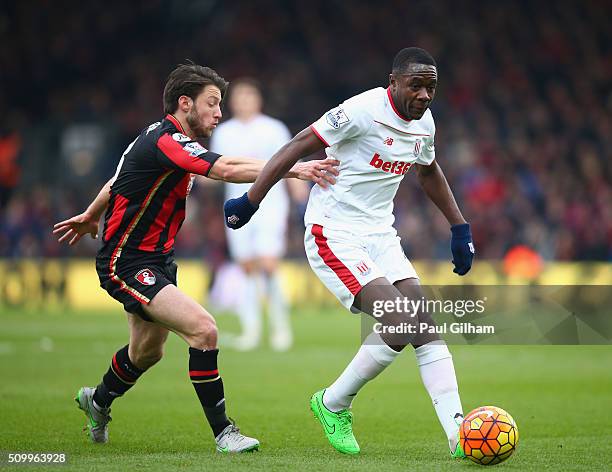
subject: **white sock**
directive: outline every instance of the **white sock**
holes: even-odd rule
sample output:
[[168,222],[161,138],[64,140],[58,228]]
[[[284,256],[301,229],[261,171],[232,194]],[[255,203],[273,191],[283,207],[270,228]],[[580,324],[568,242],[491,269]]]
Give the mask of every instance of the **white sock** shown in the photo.
[[238,315],[240,319],[242,330],[241,339],[248,340],[248,344],[254,347],[258,344],[261,336],[262,325],[261,307],[258,284],[258,275],[247,274],[245,280],[244,289],[238,309]]
[[418,365],[423,383],[431,398],[437,415],[449,441],[449,445],[453,451],[456,445],[459,426],[463,418],[463,413],[452,357],[445,343],[436,341],[419,347],[415,351]]
[[395,351],[385,344],[378,334],[372,333],[366,339],[355,356],[351,361],[344,371],[332,385],[326,389],[323,398],[324,405],[331,411],[338,411],[349,408],[355,396],[362,387],[369,381],[373,379],[385,369],[400,353]]
[[288,349],[292,343],[292,334],[288,310],[286,301],[279,275],[276,271],[274,274],[267,278],[267,286],[269,305],[269,314],[272,342],[272,347],[276,349],[283,350]]

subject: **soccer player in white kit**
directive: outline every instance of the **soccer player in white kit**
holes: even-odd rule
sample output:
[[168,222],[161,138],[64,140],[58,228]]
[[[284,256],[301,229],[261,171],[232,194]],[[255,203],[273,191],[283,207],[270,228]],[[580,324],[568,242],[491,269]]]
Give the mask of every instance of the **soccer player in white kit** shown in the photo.
[[[470,271],[474,250],[470,229],[459,209],[442,171],[435,158],[435,125],[429,106],[434,97],[437,83],[437,66],[430,54],[419,48],[404,48],[394,58],[388,88],[375,88],[347,100],[298,134],[271,159],[246,195],[225,203],[226,224],[230,227],[239,227],[247,222],[270,188],[295,161],[324,147],[328,156],[340,160],[340,174],[334,187],[326,191],[312,189],[306,214],[305,248],[310,265],[321,280],[346,308],[374,315],[376,305],[406,298],[414,300],[422,297],[417,274],[403,252],[393,222],[393,198],[404,175],[414,166],[422,188],[443,213],[451,226],[451,248],[455,273],[463,275]],[[413,346],[423,383],[430,396],[454,457],[465,457],[458,440],[458,431],[463,415],[452,357],[445,343],[435,334],[395,334],[391,328],[408,325],[418,328],[421,323],[434,324],[428,312],[420,311],[413,316],[401,311],[397,304],[391,303],[392,307],[376,320],[383,326],[382,334],[371,332],[347,367],[333,384],[311,396],[311,409],[320,422],[331,445],[342,453],[355,454],[361,450],[352,432],[351,403],[360,389],[384,370],[409,343]]]
[[[252,350],[260,344],[262,331],[262,301],[267,298],[269,307],[270,341],[272,348],[278,351],[284,351],[290,348],[293,340],[287,304],[283,292],[282,282],[277,271],[280,259],[285,255],[287,222],[289,214],[289,196],[285,184],[272,187],[269,195],[250,225],[235,231],[227,230],[227,240],[231,257],[239,263],[245,275],[245,285],[237,309],[243,332],[232,344],[240,350]],[[210,150],[222,154],[247,155],[266,160],[291,139],[290,130],[280,121],[262,113],[263,99],[258,83],[248,77],[232,81],[228,104],[233,118],[219,125],[211,139]],[[238,197],[248,190],[249,184],[225,183],[226,199]],[[288,179],[287,184],[296,196],[301,192],[306,200],[308,186],[295,179]]]

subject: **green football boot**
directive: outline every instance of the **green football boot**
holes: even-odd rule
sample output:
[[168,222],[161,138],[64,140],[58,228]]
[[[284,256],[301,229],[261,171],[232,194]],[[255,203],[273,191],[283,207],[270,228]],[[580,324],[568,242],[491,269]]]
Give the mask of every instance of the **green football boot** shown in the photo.
[[457,442],[454,451],[451,449],[450,453],[452,458],[459,459],[465,458],[466,456],[461,446],[461,443],[459,437],[459,433],[457,433]]
[[323,403],[323,399],[324,389],[315,393],[310,400],[310,407],[314,415],[320,422],[331,445],[340,452],[346,454],[359,454],[360,448],[353,434],[352,428],[353,414],[347,409],[337,412],[333,412],[327,409]]

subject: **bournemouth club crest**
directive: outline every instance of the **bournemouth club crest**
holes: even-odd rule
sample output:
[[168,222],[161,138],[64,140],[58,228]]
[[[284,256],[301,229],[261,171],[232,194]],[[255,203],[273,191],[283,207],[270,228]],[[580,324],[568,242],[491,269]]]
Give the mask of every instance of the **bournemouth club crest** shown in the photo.
[[135,276],[135,277],[138,281],[144,285],[149,286],[153,286],[156,282],[156,278],[152,271],[148,269],[141,269]]

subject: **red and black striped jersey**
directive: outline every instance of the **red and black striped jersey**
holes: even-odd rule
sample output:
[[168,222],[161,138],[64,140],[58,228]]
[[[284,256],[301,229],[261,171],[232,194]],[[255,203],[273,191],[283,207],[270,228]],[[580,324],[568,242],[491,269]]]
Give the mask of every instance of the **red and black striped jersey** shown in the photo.
[[164,119],[149,126],[130,144],[124,153],[118,166],[115,180],[111,188],[109,205],[106,211],[102,245],[97,257],[119,258],[123,255],[132,256],[140,254],[166,254],[172,251],[176,234],[184,221],[186,199],[194,174],[207,175],[220,155],[209,151],[196,141],[185,135],[180,123],[173,115],[167,115]]

